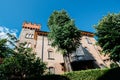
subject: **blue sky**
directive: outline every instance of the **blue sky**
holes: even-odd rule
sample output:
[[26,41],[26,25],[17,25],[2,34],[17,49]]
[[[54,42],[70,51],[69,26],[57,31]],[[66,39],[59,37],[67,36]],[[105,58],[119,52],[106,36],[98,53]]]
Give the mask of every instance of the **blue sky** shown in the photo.
[[[97,24],[100,19],[103,19],[101,18],[109,13],[119,13],[120,11],[120,0],[0,0],[0,27],[4,27],[7,28],[13,32],[15,31],[15,33],[17,28],[17,35],[18,37],[22,28],[22,25],[24,21],[30,22],[42,25],[41,30],[46,31],[48,31],[47,22],[49,17],[55,9],[56,10],[61,10],[63,9],[67,11],[71,18],[75,20],[75,23],[78,28],[78,29],[91,32],[95,32],[93,25]],[[0,28],[1,29],[3,28]]]

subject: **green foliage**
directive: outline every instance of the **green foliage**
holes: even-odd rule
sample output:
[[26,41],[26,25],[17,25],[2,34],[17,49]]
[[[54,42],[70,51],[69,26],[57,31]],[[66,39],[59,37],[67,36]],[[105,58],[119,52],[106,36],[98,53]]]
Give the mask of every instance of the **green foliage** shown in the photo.
[[68,77],[70,80],[97,80],[97,78],[101,76],[106,72],[107,72],[107,69],[103,70],[99,69],[94,69],[92,70],[88,70],[76,71],[64,74],[64,76]]
[[[32,78],[36,77],[34,78],[40,77],[44,73],[46,68],[46,64],[42,62],[39,58],[36,58],[35,53],[31,50],[33,49],[27,48],[24,47],[26,43],[20,43],[18,47],[14,47],[17,49],[14,50],[10,48],[5,44],[7,41],[6,39],[2,39],[0,42],[0,48],[2,55],[5,55],[3,54],[6,52],[5,58],[4,56],[3,56],[2,56],[3,60],[2,64],[0,64],[0,80],[20,80]],[[6,55],[9,55],[9,57],[6,57]],[[11,52],[9,51],[12,51],[12,55],[11,56]],[[3,50],[2,50],[4,47],[5,49]],[[7,48],[9,49],[8,51],[6,48]],[[5,51],[4,51],[5,50],[7,51]]]
[[[120,68],[106,69],[108,68],[104,69],[97,69],[87,70],[77,71],[66,73],[62,75],[44,75],[42,76],[38,79],[38,78],[34,80],[118,80],[119,80],[119,76]],[[29,80],[33,80],[32,78]]]
[[[50,30],[49,34],[48,35],[48,39],[52,41],[50,42],[53,44],[50,44],[54,47],[57,47],[57,51],[61,51],[62,54],[63,52],[63,57],[67,57],[63,59],[65,60],[64,61],[66,65],[66,69],[67,71],[71,71],[70,61],[69,58],[69,54],[73,52],[74,51],[76,51],[76,47],[77,49],[80,44],[80,39],[81,35],[80,34],[80,30],[77,29],[75,25],[73,20],[71,19],[70,18],[67,13],[67,12],[63,10],[61,11],[54,11],[51,15],[48,21],[48,26]],[[67,59],[68,56],[68,61]]]
[[12,54],[13,54],[13,50],[12,50],[8,47],[6,43],[7,43],[7,39],[0,39],[0,58],[10,57],[8,56]]
[[107,16],[103,17],[103,19],[99,21],[99,23],[95,26],[96,32],[97,33],[95,33],[98,38],[98,42],[101,47],[103,48],[103,52],[106,54],[109,54],[111,59],[114,61],[119,61],[120,59],[120,50],[119,52],[120,48],[120,40],[119,42],[120,38],[120,14],[108,14]]
[[[3,39],[0,38],[0,58],[4,58],[9,57],[14,54],[14,52],[13,47],[17,47],[15,46],[15,42],[17,42],[17,38],[13,35],[12,35],[9,33],[5,34],[8,36],[7,38]],[[11,50],[11,48],[12,48],[12,49]]]
[[98,69],[86,70],[78,71],[70,72],[63,75],[66,76],[68,78],[70,79],[68,80],[119,80],[119,76],[120,68],[106,69],[108,68],[104,69]]
[[11,57],[7,58],[5,58],[3,62],[0,66],[0,78],[1,80],[6,79],[4,80],[9,80],[10,77],[12,77],[10,76],[14,74],[15,76],[15,73],[17,78],[18,73],[17,75],[16,73],[20,70],[17,68],[20,68],[20,65],[19,65],[17,60],[15,59],[17,58]]
[[63,10],[61,11],[54,11],[51,15],[48,21],[48,26],[50,30],[50,32],[48,36],[49,40],[53,41],[52,42],[52,46],[57,47],[59,52],[60,49],[61,51],[62,49],[63,53],[68,54],[66,53],[71,53],[71,52],[76,50],[76,49],[80,44],[80,39],[81,35],[80,37],[80,32],[76,27],[73,20],[71,19],[70,18],[67,13],[67,12]]
[[112,68],[116,68],[120,66],[116,63],[111,63],[110,66]]

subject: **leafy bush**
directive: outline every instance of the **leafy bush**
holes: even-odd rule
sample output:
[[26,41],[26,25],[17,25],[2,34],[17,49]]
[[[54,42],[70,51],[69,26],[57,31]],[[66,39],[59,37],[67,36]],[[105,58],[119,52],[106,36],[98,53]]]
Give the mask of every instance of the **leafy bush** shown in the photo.
[[[11,53],[15,53],[11,55],[8,56],[10,57],[5,57],[0,65],[0,80],[30,80],[30,78],[34,78],[32,77],[38,78],[38,77],[43,75],[46,69],[46,64],[41,61],[41,59],[37,58],[36,59],[35,53],[31,50],[33,49],[27,48],[24,47],[25,43],[21,43],[15,50],[10,49],[14,52]],[[10,52],[6,52],[9,53],[10,53]],[[1,50],[1,46],[0,48]]]
[[120,68],[115,68],[111,69],[105,68],[107,69],[93,69],[89,70],[75,71],[68,73],[67,73],[63,75],[69,78],[69,80],[119,80],[119,78]]
[[89,70],[75,71],[66,73],[62,75],[45,75],[38,78],[31,78],[27,80],[119,80],[119,78],[120,68],[114,68],[110,69],[106,68],[107,69],[93,69]]
[[116,63],[111,63],[110,66],[112,68],[116,68],[120,66]]
[[93,70],[88,70],[76,71],[68,73],[67,73],[64,75],[70,78],[70,80],[97,80],[97,78],[105,73],[108,69],[103,70],[99,69],[95,69]]

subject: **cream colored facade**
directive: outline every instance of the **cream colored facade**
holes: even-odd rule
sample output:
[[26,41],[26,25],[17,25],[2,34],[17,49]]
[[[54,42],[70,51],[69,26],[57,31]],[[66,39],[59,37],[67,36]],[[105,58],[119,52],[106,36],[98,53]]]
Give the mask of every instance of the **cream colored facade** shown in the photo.
[[[33,48],[34,52],[36,52],[36,57],[40,57],[41,58],[43,62],[47,63],[47,66],[51,73],[60,74],[64,73],[66,70],[65,71],[65,66],[62,54],[59,53],[61,52],[57,52],[56,49],[56,48],[51,47],[50,43],[47,37],[48,32],[40,31],[40,27],[41,27],[40,25],[24,22],[22,26],[22,30],[19,38],[20,43],[23,42],[27,42],[26,47],[30,47]],[[100,54],[101,47],[100,49],[100,47],[95,45],[96,41],[93,36],[94,36],[93,33],[83,31],[82,34],[83,36],[81,38],[81,45],[76,51],[73,55],[72,54],[70,59],[71,61],[72,70],[77,71],[75,70],[89,69],[96,68],[100,68],[109,67],[110,61],[109,62],[109,57],[104,56]]]

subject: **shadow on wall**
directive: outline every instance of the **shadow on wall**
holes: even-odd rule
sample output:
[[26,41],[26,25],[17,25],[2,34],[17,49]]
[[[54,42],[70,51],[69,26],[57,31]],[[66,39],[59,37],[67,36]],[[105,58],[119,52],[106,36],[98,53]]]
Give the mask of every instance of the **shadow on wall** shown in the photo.
[[111,69],[108,71],[103,75],[96,80],[120,80],[120,66],[119,68],[115,68]]
[[[86,57],[86,61],[88,59],[93,60],[93,62],[94,68],[92,69],[97,68],[101,68],[99,67],[105,68],[107,66],[103,64],[101,64],[99,65],[96,60],[92,53],[88,51],[90,50],[87,49],[87,47],[83,47],[83,51],[84,51],[86,55],[85,59]],[[96,53],[99,55],[95,55],[101,58],[102,61],[102,59],[98,52]],[[96,48],[95,50],[97,51]],[[94,48],[95,48],[95,47],[94,46]]]
[[92,54],[93,53],[90,53],[87,47],[80,46],[82,47],[78,49],[80,50],[77,51],[75,57],[74,55],[75,59],[75,60],[71,62],[72,70],[75,71],[83,70],[90,69],[99,68],[98,64],[95,63],[95,59]]

